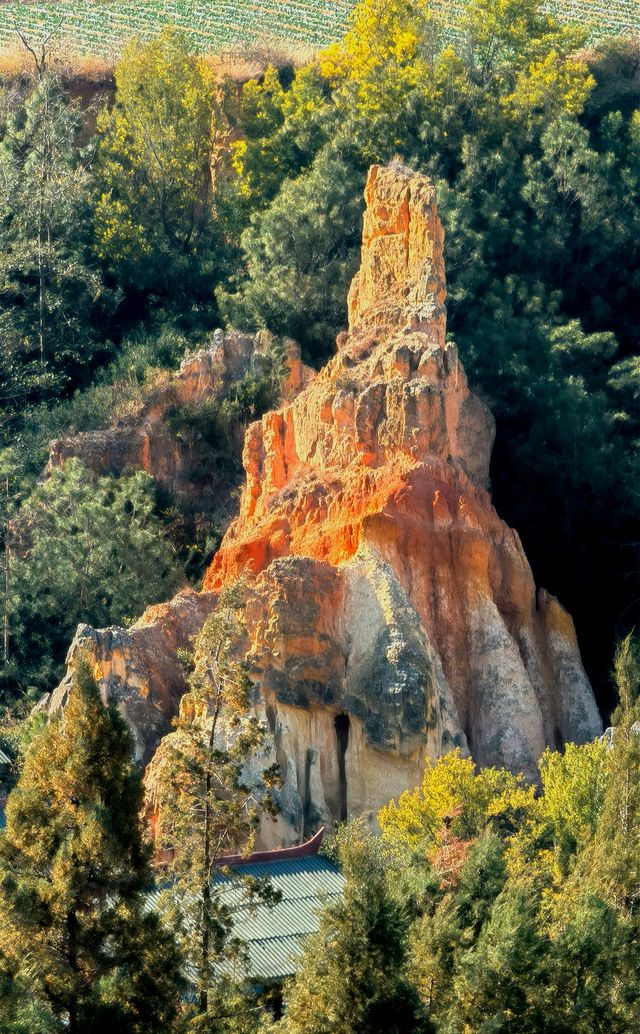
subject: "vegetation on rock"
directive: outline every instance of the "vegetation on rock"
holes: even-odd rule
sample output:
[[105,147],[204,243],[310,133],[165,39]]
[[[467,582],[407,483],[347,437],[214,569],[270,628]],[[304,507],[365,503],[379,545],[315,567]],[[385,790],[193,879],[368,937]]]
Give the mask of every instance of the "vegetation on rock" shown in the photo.
[[[164,739],[149,771],[148,780],[152,787],[155,815],[155,839],[167,860],[160,864],[170,877],[172,886],[164,893],[162,907],[172,928],[177,931],[198,1000],[194,1030],[200,1030],[201,1017],[212,1014],[221,1020],[229,1008],[224,996],[233,993],[242,1002],[242,986],[234,986],[232,961],[242,958],[243,946],[232,934],[233,916],[212,879],[223,855],[250,854],[261,812],[277,812],[272,792],[280,780],[278,765],[251,773],[251,763],[264,744],[267,729],[250,711],[252,685],[244,663],[238,657],[242,633],[242,585],[228,591],[195,640],[188,694],[183,695],[174,733]],[[239,898],[270,900],[269,882],[237,878]]]

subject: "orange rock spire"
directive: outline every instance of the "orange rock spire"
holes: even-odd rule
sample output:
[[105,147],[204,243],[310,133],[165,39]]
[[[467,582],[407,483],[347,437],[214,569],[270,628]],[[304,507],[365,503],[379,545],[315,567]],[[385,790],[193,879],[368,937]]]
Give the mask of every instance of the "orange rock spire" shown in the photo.
[[[432,183],[397,163],[371,169],[367,183],[361,266],[349,292],[349,332],[339,336],[337,355],[296,397],[248,428],[244,450],[246,478],[239,515],[229,529],[205,579],[206,600],[241,576],[249,578],[248,656],[257,688],[256,709],[271,726],[273,751],[285,774],[280,825],[266,842],[290,842],[332,818],[371,813],[420,778],[425,761],[457,745],[483,765],[502,764],[535,777],[537,759],[545,746],[590,739],[602,730],[597,707],[581,663],[571,620],[556,600],[537,590],[518,536],[496,514],[486,487],[495,426],[490,412],[469,387],[454,344],[445,340],[445,286],[442,230]],[[108,667],[119,679],[103,690],[128,700],[143,683],[148,707],[163,678],[133,660],[150,638],[154,616],[124,634],[131,677],[111,658]],[[196,613],[193,603],[184,598],[171,613]],[[171,642],[180,638],[172,624]]]

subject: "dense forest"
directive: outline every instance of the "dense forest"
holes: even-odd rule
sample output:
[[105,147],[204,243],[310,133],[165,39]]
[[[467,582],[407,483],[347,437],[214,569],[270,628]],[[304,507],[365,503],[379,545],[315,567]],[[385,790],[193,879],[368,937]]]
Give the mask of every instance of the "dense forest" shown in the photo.
[[[640,208],[640,59],[637,40],[616,37],[590,45],[581,27],[556,21],[534,0],[469,0],[452,41],[426,3],[361,0],[344,39],[301,68],[267,68],[260,80],[221,81],[175,29],[147,43],[130,42],[116,67],[114,92],[96,104],[74,101],[73,86],[49,61],[34,54],[33,77],[5,84],[0,95],[0,467],[4,569],[1,745],[15,761],[0,860],[0,1029],[10,1034],[56,1031],[253,1031],[272,1022],[289,1032],[388,1031],[631,1031],[638,1028],[640,849],[640,660],[631,633],[638,621]],[[583,658],[604,715],[616,724],[611,739],[542,756],[539,792],[505,770],[474,771],[472,762],[452,753],[427,770],[423,785],[380,813],[381,838],[349,825],[331,845],[348,878],[344,900],[328,910],[285,997],[289,1007],[281,1020],[220,965],[237,951],[229,918],[211,898],[192,801],[200,802],[231,849],[249,843],[256,813],[239,774],[263,734],[248,712],[247,675],[233,660],[231,645],[241,634],[241,603],[228,599],[202,632],[189,663],[194,712],[218,685],[220,707],[239,733],[229,751],[199,741],[175,756],[166,789],[169,848],[180,842],[171,877],[194,901],[190,931],[181,929],[171,892],[163,906],[167,922],[144,907],[154,874],[139,817],[142,796],[127,729],[115,710],[101,707],[91,670],[80,666],[64,717],[47,722],[32,706],[59,681],[76,625],[126,624],[185,584],[198,585],[231,515],[241,474],[237,430],[278,402],[278,354],[267,372],[232,384],[216,409],[172,413],[174,432],[208,443],[224,471],[219,497],[207,509],[187,508],[142,472],[97,476],[75,459],[43,479],[50,440],[134,419],[163,378],[223,326],[295,338],[308,364],[323,365],[346,323],[346,294],[358,261],[366,170],[396,157],[434,180],[446,233],[449,326],[473,387],[488,404],[498,425],[490,479],[496,509],[521,535],[537,581],[559,597],[574,616]],[[268,809],[277,772],[266,772],[259,801]],[[223,790],[211,792],[211,765],[219,772]],[[185,996],[184,961],[197,995]],[[215,651],[219,677],[201,662]],[[269,887],[249,887],[245,892],[268,900]]]
[[[271,1029],[287,1034],[368,1034],[419,1032],[541,1032],[635,1032],[640,1021],[640,928],[637,916],[640,887],[640,652],[629,636],[618,646],[614,668],[619,701],[613,735],[540,757],[538,790],[504,769],[475,770],[473,760],[454,751],[427,765],[421,785],[390,802],[377,816],[382,836],[373,835],[361,820],[344,823],[328,846],[347,877],[343,895],[323,910],[318,932],[307,937],[297,974],[282,985],[259,986],[243,976],[243,944],[233,934],[234,911],[211,875],[216,848],[249,846],[258,809],[271,808],[278,772],[265,770],[259,790],[241,779],[242,768],[263,739],[264,729],[247,708],[250,682],[242,665],[233,661],[233,644],[241,629],[242,598],[236,595],[207,621],[195,645],[189,693],[160,783],[154,873],[161,887],[156,909],[146,906],[154,877],[141,820],[142,788],[127,728],[115,705],[103,706],[89,663],[78,664],[67,707],[43,728],[23,727],[13,740],[25,757],[17,785],[8,798],[6,830],[0,841],[0,1025],[6,1034],[101,1031],[252,1034]],[[236,876],[236,901],[277,903],[277,894],[267,880]],[[225,749],[205,728],[186,717],[210,705],[213,725],[230,719],[237,736]]]

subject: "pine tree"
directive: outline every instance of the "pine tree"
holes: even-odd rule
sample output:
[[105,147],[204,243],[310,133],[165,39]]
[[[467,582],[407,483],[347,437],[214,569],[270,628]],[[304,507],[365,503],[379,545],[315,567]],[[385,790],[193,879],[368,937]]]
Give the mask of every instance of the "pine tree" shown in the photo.
[[614,663],[614,678],[619,698],[619,705],[613,715],[613,730],[608,782],[600,820],[593,843],[580,870],[594,890],[612,903],[637,924],[640,911],[640,646],[631,633],[618,646]]
[[461,869],[455,881],[439,879],[446,891],[437,903],[425,909],[412,925],[410,933],[411,956],[410,973],[418,988],[422,999],[429,1009],[437,1025],[447,1017],[455,998],[454,979],[461,956],[471,950],[489,919],[496,899],[504,887],[507,877],[504,841],[494,832],[488,829],[469,846]]
[[91,218],[89,205],[91,153],[77,146],[83,120],[79,109],[70,103],[57,76],[44,70],[31,85],[25,98],[11,99],[0,147],[0,413],[5,418],[17,415],[24,403],[53,398],[73,379],[80,379],[96,350],[95,320],[98,312],[113,300],[104,287],[98,267],[89,254]]
[[404,1034],[430,1031],[432,1027],[420,1003],[417,991],[407,975],[407,921],[403,909],[393,898],[387,881],[384,852],[376,839],[350,827],[342,837],[340,858],[347,880],[343,898],[325,911],[321,918],[319,932],[308,939],[305,945],[299,972],[285,992],[286,1011],[281,1026],[285,1034]]
[[488,1031],[515,1034],[535,1034],[544,1029],[542,1009],[530,990],[541,980],[541,969],[548,943],[538,930],[538,897],[531,886],[509,886],[499,895],[474,947],[460,958],[454,985],[454,1002],[448,1018],[453,1030]]
[[83,621],[98,627],[122,623],[148,605],[164,600],[180,585],[181,577],[176,557],[157,512],[157,492],[153,479],[141,470],[116,477],[98,477],[73,458],[54,471],[25,499],[12,525],[12,556],[9,604],[10,658],[18,685],[45,691],[60,677],[68,644],[79,622]]
[[[172,884],[165,897],[166,914],[179,932],[198,995],[198,1016],[216,1013],[220,1030],[226,1030],[228,1006],[220,992],[220,972],[225,962],[229,971],[236,962],[242,972],[243,946],[232,936],[233,916],[222,899],[220,885],[214,882],[221,855],[250,852],[261,811],[276,811],[273,794],[279,782],[279,766],[249,773],[248,767],[264,743],[267,728],[250,714],[252,687],[244,662],[239,659],[244,629],[242,620],[243,594],[240,584],[228,590],[196,639],[189,693],[183,697],[175,734],[166,738],[159,756],[155,787],[157,843],[171,856],[167,868]],[[238,878],[237,898],[271,900],[270,885]]]
[[[174,940],[161,926],[157,914],[146,910],[144,892],[152,885],[148,849],[142,839],[139,815],[142,802],[141,780],[132,760],[132,745],[126,725],[113,706],[104,707],[87,659],[79,662],[66,707],[31,744],[17,785],[8,800],[6,832],[0,844],[0,965],[18,986],[28,986],[31,998],[57,1019],[55,1029],[75,1034],[108,1030],[145,1034],[164,1029],[174,1014],[181,983]],[[0,1010],[8,1003],[0,985]]]

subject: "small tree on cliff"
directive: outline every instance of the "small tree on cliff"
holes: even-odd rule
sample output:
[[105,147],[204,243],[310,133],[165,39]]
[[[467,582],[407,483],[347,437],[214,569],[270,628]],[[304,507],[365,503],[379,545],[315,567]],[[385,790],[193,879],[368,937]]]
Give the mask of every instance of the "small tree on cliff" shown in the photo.
[[[273,792],[279,782],[278,766],[250,774],[247,767],[264,743],[267,728],[249,713],[252,686],[244,662],[238,659],[244,631],[241,587],[226,591],[217,610],[208,618],[195,643],[189,693],[183,697],[175,734],[165,740],[158,765],[156,798],[158,843],[169,853],[168,870],[174,882],[166,897],[167,914],[181,935],[183,950],[191,965],[198,993],[198,1013],[201,1018],[207,1013],[217,1032],[235,1028],[237,1002],[229,1009],[234,996],[222,992],[219,966],[241,960],[242,946],[231,936],[233,915],[222,901],[214,880],[222,855],[237,852],[250,853],[261,811],[276,812]],[[256,895],[267,901],[271,896],[269,885],[243,879],[237,898]]]
[[142,801],[141,780],[132,760],[131,741],[126,725],[113,706],[104,707],[87,660],[80,659],[66,707],[31,744],[18,784],[8,800],[6,832],[0,843],[0,969],[11,979],[0,983],[0,1028],[11,1029],[14,1014],[29,1003],[16,1001],[10,986],[29,988],[29,1002],[39,1002],[56,1029],[73,1033],[110,1030],[140,1034],[166,1029],[174,1014],[181,984],[174,940],[162,927],[156,913],[146,911],[143,893],[151,884],[149,853],[142,839],[139,816]]

